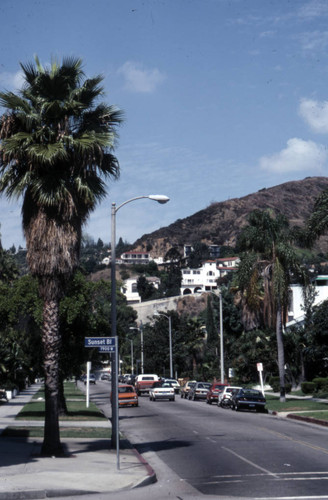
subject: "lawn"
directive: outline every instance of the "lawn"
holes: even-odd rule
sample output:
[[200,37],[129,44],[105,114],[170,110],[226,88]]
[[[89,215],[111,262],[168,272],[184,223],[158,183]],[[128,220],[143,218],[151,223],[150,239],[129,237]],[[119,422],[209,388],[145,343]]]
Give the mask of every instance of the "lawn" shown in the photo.
[[[77,388],[73,382],[64,383],[64,392],[67,404],[68,414],[60,417],[60,421],[72,421],[76,420],[80,421],[87,420],[106,420],[106,418],[92,402],[89,402],[89,406],[87,409],[86,404],[85,395]],[[17,416],[15,420],[44,420],[45,414],[44,390],[40,389],[35,395],[29,403],[27,403]]]
[[320,402],[314,401],[310,399],[300,399],[290,398],[286,397],[286,402],[282,403],[280,402],[278,397],[269,395],[266,395],[267,402],[266,407],[269,410],[279,412],[299,412],[299,414],[303,414],[303,411],[305,416],[310,416],[321,419],[328,420],[328,402]]
[[[45,407],[44,396],[44,390],[40,389],[36,395],[26,404],[16,417],[15,421],[23,420],[40,421],[40,426],[12,426],[5,429],[1,436],[43,438],[44,430]],[[87,409],[85,396],[73,383],[65,383],[64,388],[64,392],[67,404],[68,414],[59,418],[60,422],[71,421],[89,421],[100,421],[107,422],[107,419],[91,401]],[[67,427],[61,423],[60,430],[60,434],[61,438],[97,438],[99,439],[111,437],[111,426],[100,427],[85,426],[73,427]]]

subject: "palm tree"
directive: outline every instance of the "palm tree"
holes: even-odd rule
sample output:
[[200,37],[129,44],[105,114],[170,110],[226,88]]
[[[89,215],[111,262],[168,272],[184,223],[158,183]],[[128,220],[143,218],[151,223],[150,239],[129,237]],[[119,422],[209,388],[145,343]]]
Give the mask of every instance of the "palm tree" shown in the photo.
[[58,411],[60,331],[59,326],[59,300],[63,296],[66,284],[78,263],[82,227],[99,200],[106,195],[105,179],[116,179],[119,174],[119,164],[112,152],[115,145],[116,127],[122,120],[122,113],[116,108],[96,101],[103,93],[101,75],[87,80],[82,69],[82,60],[73,57],[64,58],[61,64],[54,59],[48,67],[43,67],[36,56],[35,63],[21,64],[25,82],[23,87],[17,94],[10,92],[0,92],[0,105],[7,109],[0,122],[0,192],[6,193],[8,198],[23,197],[22,220],[27,249],[27,260],[31,273],[38,278],[40,296],[43,300],[43,317],[42,338],[44,358],[45,386],[45,427],[42,451],[44,455],[59,455],[62,451],[59,434]]
[[245,292],[245,300],[246,310],[251,310],[258,317],[260,313],[266,326],[275,328],[278,354],[278,365],[280,381],[280,400],[285,402],[285,366],[283,336],[283,326],[286,322],[289,297],[289,285],[295,275],[302,277],[302,281],[305,281],[305,276],[299,263],[295,250],[292,245],[294,234],[289,228],[288,219],[280,213],[276,216],[269,210],[255,210],[248,217],[249,224],[242,232],[238,240],[237,246],[239,250],[247,252],[242,260],[238,272],[241,292]]

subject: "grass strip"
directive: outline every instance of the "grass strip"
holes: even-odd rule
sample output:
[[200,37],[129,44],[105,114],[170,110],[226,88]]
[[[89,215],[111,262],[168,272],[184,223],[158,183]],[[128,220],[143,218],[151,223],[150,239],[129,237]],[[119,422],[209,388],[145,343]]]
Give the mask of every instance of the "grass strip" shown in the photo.
[[328,402],[319,402],[307,399],[300,399],[290,398],[286,397],[286,402],[280,402],[279,397],[268,395],[266,397],[266,409],[279,412],[303,411],[320,410],[324,412],[327,411],[328,413]]
[[[64,393],[67,406],[68,414],[59,417],[59,421],[81,421],[104,420],[106,418],[93,402],[89,402],[89,407],[86,407],[86,402],[83,393],[77,388],[73,382],[68,382],[64,384]],[[44,420],[45,416],[45,411],[44,390],[42,387],[34,396],[21,410],[16,417],[16,420]]]

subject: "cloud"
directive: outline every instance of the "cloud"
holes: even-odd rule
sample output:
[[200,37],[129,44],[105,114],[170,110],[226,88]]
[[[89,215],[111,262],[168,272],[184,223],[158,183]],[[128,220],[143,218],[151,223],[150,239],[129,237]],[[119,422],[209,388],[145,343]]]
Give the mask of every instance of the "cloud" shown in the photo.
[[147,69],[143,68],[141,64],[132,61],[128,61],[118,69],[118,74],[122,74],[125,79],[125,88],[130,91],[136,92],[149,93],[153,92],[159,84],[163,82],[166,76],[156,68],[152,69]]
[[328,45],[328,31],[324,31],[314,30],[316,31],[304,32],[299,34],[294,37],[299,40],[302,50],[307,54],[313,52],[314,54],[324,52],[326,52]]
[[321,133],[325,134],[328,133],[328,101],[321,102],[309,99],[302,99],[300,104],[299,111],[300,116],[304,119],[314,132]]
[[0,73],[0,86],[2,89],[9,90],[13,90],[20,89],[22,86],[24,81],[23,74],[21,71],[19,71],[15,73],[5,72]]
[[304,18],[306,20],[311,20],[320,17],[320,18],[328,15],[328,6],[326,1],[318,0],[313,0],[309,2],[304,4],[299,10],[297,14],[300,18]]
[[304,171],[318,171],[322,169],[327,161],[328,157],[327,151],[325,147],[312,141],[307,141],[297,138],[288,139],[286,148],[279,152],[270,156],[262,156],[259,161],[260,168],[269,171],[280,173]]

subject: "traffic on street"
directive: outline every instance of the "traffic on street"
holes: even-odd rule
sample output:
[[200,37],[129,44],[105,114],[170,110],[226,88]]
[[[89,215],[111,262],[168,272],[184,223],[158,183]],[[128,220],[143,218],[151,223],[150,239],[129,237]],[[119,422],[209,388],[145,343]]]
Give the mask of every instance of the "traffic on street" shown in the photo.
[[[232,411],[215,404],[206,404],[205,400],[194,401],[178,397],[174,403],[164,399],[158,399],[155,403],[146,396],[140,396],[138,407],[123,407],[119,411],[120,432],[124,434],[149,463],[158,458],[178,476],[182,482],[201,494],[228,497],[267,498],[327,498],[328,474],[328,457],[327,428],[293,421],[268,414],[251,410]],[[110,384],[106,381],[101,381],[90,388],[92,400],[110,417]]]

